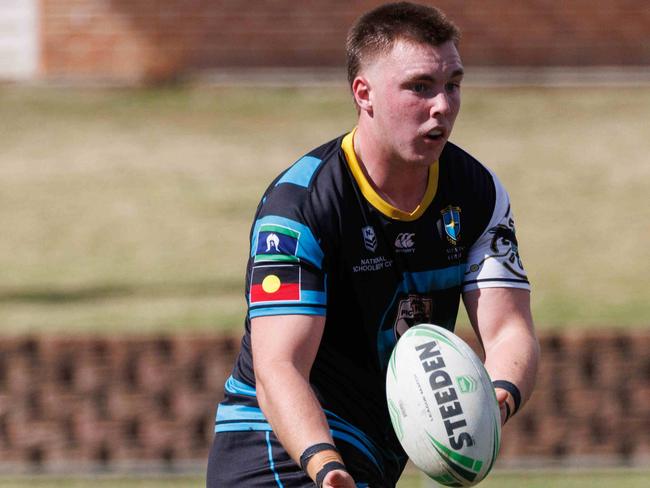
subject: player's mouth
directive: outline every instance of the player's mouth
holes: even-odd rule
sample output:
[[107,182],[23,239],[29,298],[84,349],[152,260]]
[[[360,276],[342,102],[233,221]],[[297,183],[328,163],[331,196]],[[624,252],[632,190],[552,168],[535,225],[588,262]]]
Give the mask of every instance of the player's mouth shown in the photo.
[[446,137],[446,133],[445,129],[441,127],[437,127],[437,128],[431,130],[426,133],[424,137],[428,140],[435,142],[445,141]]

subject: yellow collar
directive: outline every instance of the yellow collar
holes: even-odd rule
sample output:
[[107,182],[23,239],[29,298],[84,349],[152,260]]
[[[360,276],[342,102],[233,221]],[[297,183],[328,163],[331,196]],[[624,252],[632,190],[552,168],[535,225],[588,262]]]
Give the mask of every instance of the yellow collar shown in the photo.
[[353,140],[356,129],[355,128],[343,138],[341,146],[344,152],[349,167],[363,195],[370,204],[386,216],[396,220],[405,221],[413,221],[419,218],[425,211],[431,203],[436,193],[438,184],[439,162],[435,161],[429,168],[429,176],[426,190],[422,200],[418,206],[411,212],[405,212],[393,206],[382,198],[375,190],[367,178],[361,167],[354,150]]

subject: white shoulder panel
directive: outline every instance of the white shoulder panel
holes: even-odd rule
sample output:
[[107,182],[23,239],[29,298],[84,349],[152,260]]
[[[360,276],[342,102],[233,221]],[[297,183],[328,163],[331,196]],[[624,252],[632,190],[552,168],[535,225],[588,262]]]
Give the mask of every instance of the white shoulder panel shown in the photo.
[[492,217],[486,229],[469,251],[467,266],[462,287],[464,292],[479,288],[502,287],[530,289],[530,285],[519,255],[515,229],[514,218],[510,206],[509,197],[505,189],[493,172],[492,174],[496,192],[496,199]]

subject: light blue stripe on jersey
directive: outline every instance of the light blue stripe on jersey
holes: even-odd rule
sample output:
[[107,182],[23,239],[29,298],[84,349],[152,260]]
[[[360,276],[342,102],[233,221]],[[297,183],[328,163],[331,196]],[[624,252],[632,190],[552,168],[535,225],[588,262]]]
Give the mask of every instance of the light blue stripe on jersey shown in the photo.
[[269,432],[273,430],[268,422],[250,422],[242,421],[240,422],[236,422],[224,424],[217,424],[215,427],[215,433],[226,432],[258,431],[264,431]]
[[300,302],[306,305],[321,305],[323,306],[327,304],[327,296],[325,292],[310,290],[301,290],[300,295]]
[[218,407],[216,417],[215,432],[248,431],[272,431],[271,427],[264,416],[260,408],[233,404],[225,404],[221,403]]
[[276,186],[285,183],[292,183],[299,186],[307,188],[309,185],[314,174],[322,162],[321,159],[311,156],[304,156],[291,166],[280,179],[276,184]]
[[326,316],[326,310],[323,306],[318,307],[300,306],[278,306],[276,307],[265,307],[249,309],[249,318],[255,318],[261,316],[286,315],[309,315]]
[[260,408],[235,404],[219,404],[215,421],[220,422],[238,420],[258,420],[267,421]]
[[401,284],[401,291],[406,292],[410,292],[425,293],[436,290],[440,290],[459,286],[462,282],[466,264],[460,264],[455,266],[434,270],[408,273],[408,272],[403,273],[403,280]]
[[254,257],[257,247],[257,243],[260,227],[265,224],[273,224],[286,227],[300,233],[296,252],[296,256],[302,261],[304,260],[313,264],[319,269],[322,269],[322,263],[324,254],[310,228],[303,224],[293,220],[284,217],[273,215],[269,215],[257,220],[254,225],[252,236],[251,249],[251,257]]
[[236,379],[231,375],[227,380],[225,384],[225,389],[228,393],[256,397],[256,392],[255,388],[251,386]]
[[269,460],[270,468],[274,475],[275,479],[276,482],[279,488],[284,488],[279,478],[279,474],[276,472],[273,459],[272,452],[272,448],[270,440],[270,432],[266,432],[266,441],[268,449],[268,456]]

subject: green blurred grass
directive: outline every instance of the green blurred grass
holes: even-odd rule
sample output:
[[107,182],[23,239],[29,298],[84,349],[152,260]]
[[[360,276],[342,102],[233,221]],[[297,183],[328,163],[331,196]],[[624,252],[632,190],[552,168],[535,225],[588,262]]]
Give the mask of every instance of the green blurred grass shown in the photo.
[[[243,278],[250,222],[261,193],[274,176],[311,148],[352,128],[355,114],[345,89],[199,88],[140,90],[25,88],[2,86],[0,90],[0,221],[4,232],[0,242],[0,321],[3,333],[48,332],[166,332],[226,330],[240,327],[244,313]],[[517,218],[521,253],[534,286],[533,307],[540,328],[591,327],[640,327],[650,323],[647,277],[650,273],[650,213],[647,201],[650,144],[644,127],[650,108],[650,89],[474,89],[464,91],[464,104],[452,139],[494,169],[509,189]]]
[[534,472],[527,474],[522,472],[512,473],[493,473],[479,486],[486,488],[599,488],[640,488],[647,487],[650,480],[650,473],[646,471],[627,471],[622,470],[605,472],[596,470],[592,472],[551,472],[547,473],[539,472]]
[[[606,488],[646,488],[650,479],[650,472],[617,470],[613,471],[597,471],[563,472],[559,471],[547,472],[532,471],[528,473],[523,471],[513,472],[494,472],[479,485],[486,488]],[[0,485],[4,488],[42,487],[63,488],[79,488],[88,486],[91,482],[96,488],[152,488],[157,487],[198,488],[206,485],[203,477],[187,477],[125,478],[105,477],[87,478],[78,477],[72,478],[28,477],[20,478],[0,477]],[[434,486],[426,478],[415,473],[409,473],[400,480],[396,488],[430,488]]]

